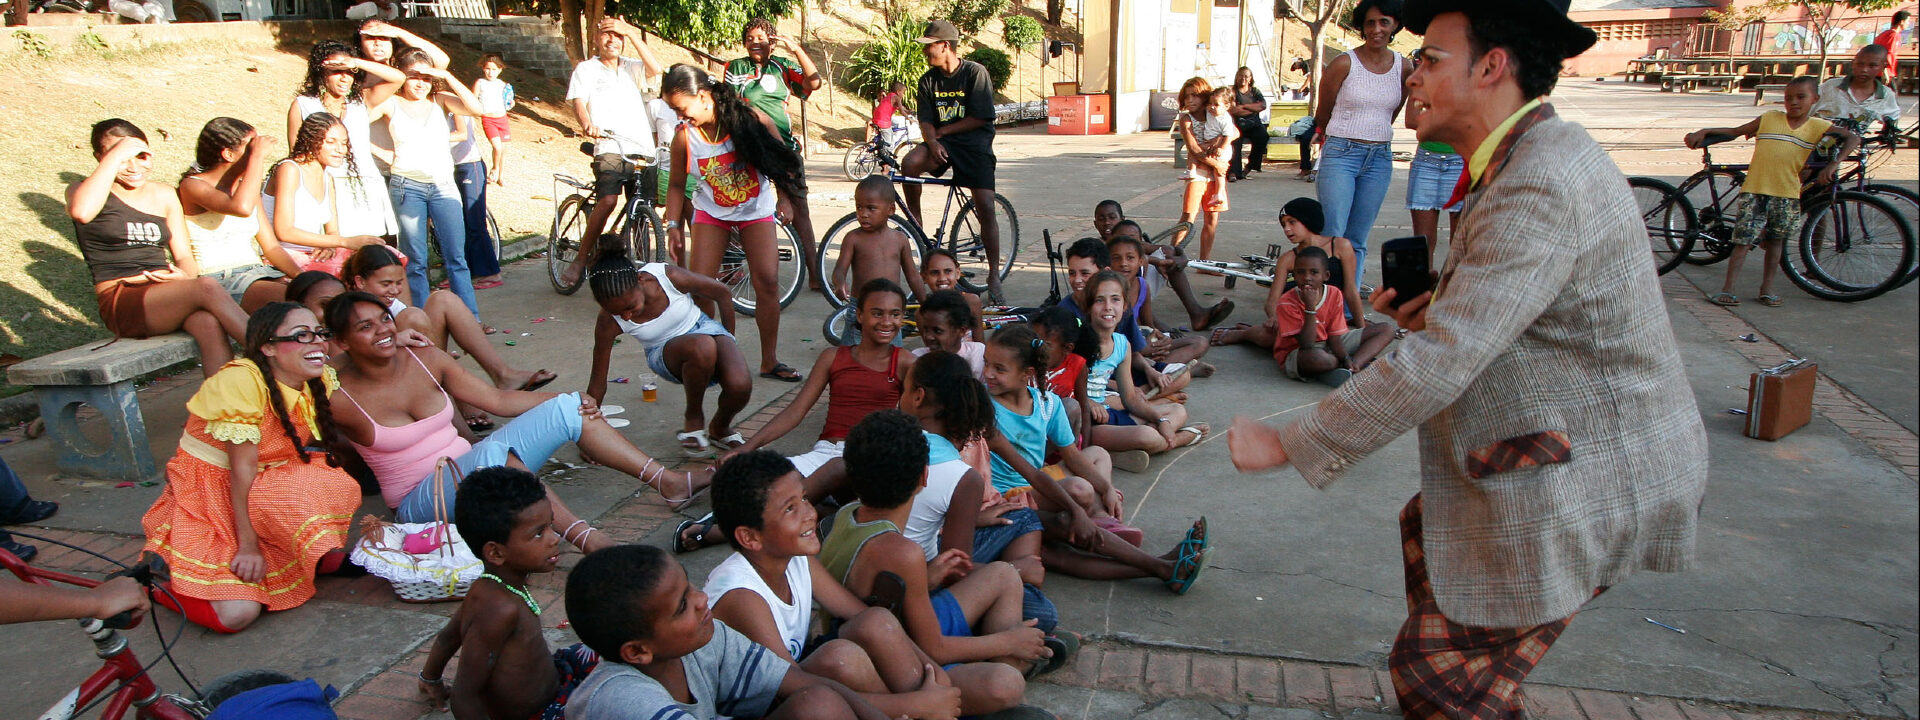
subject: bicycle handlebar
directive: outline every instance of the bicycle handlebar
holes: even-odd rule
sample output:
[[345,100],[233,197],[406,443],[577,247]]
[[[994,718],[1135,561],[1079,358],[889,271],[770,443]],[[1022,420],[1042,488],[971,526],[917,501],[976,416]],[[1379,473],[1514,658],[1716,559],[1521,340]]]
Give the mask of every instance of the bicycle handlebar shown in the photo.
[[[111,580],[129,576],[146,588],[151,589],[155,582],[167,582],[171,579],[169,569],[163,558],[153,552],[144,552],[138,564],[110,574],[106,580]],[[117,630],[129,629],[138,624],[132,610],[126,610],[111,617],[101,619],[104,627]]]

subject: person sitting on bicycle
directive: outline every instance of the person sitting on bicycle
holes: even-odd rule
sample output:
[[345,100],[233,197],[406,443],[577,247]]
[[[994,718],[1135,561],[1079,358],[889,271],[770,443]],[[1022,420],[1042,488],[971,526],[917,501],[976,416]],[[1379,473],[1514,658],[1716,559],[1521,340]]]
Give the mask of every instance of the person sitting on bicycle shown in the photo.
[[904,128],[896,128],[899,108],[907,88],[903,82],[894,81],[875,103],[869,128],[869,140],[878,135],[882,146],[891,148],[899,138],[899,134],[904,133]]
[[[999,231],[993,209],[996,158],[992,149],[995,117],[992,82],[987,70],[979,63],[962,59],[957,52],[959,33],[954,24],[940,19],[929,23],[920,39],[929,68],[918,82],[916,106],[924,144],[912,151],[901,163],[903,175],[940,177],[952,168],[954,184],[967,189],[975,200],[973,207],[980,224],[980,238],[989,261],[988,298],[995,304],[1004,304],[999,251]],[[905,194],[913,219],[925,224],[920,205],[921,189],[919,184],[906,184]]]
[[857,184],[854,197],[858,228],[846,235],[831,278],[836,293],[843,298],[851,298],[851,288],[862,287],[873,279],[903,280],[913,292],[913,298],[924,300],[929,290],[916,267],[914,243],[906,235],[890,226],[888,221],[895,211],[891,181],[885,175],[872,175]]
[[797,370],[777,360],[780,310],[778,282],[777,226],[793,217],[791,199],[805,193],[801,160],[766,124],[735,88],[688,64],[672,68],[663,79],[661,95],[687,123],[673,140],[668,188],[683,188],[691,176],[696,182],[692,197],[671,192],[665,218],[670,247],[683,247],[686,234],[683,223],[691,222],[693,242],[685,266],[694,272],[718,279],[730,234],[737,232],[757,302],[755,315],[761,350],[760,377],[795,383],[803,379]]
[[1896,123],[1902,115],[1897,93],[1879,79],[1889,63],[1888,51],[1880,45],[1870,44],[1861,48],[1852,59],[1848,75],[1832,78],[1820,86],[1818,102],[1813,105],[1812,115],[1844,124],[1855,133],[1866,133],[1874,122]]
[[[594,203],[576,256],[561,277],[566,286],[574,286],[594,256],[599,233],[619,207],[618,200],[635,167],[629,157],[655,158],[656,145],[643,88],[656,83],[662,68],[642,39],[638,29],[618,18],[606,17],[598,25],[595,46],[597,56],[577,64],[570,78],[566,97],[584,136],[594,140]],[[637,51],[638,58],[623,57],[620,53],[629,48]]]
[[[590,377],[585,394],[597,401],[604,400],[613,344],[622,333],[639,342],[649,370],[664,380],[683,385],[686,396],[683,430],[676,436],[688,456],[708,457],[746,442],[732,422],[752,396],[752,381],[733,335],[694,304],[697,296],[716,304],[726,322],[734,320],[730,289],[716,280],[662,262],[635,266],[620,247],[608,246],[588,274],[587,281],[600,308],[596,322]],[[704,403],[705,393],[712,384],[722,387],[714,417],[708,423]]]
[[[1740,194],[1733,241],[1736,247],[1730,257],[1723,289],[1709,299],[1716,304],[1730,306],[1741,304],[1731,290],[1747,253],[1756,244],[1762,245],[1765,255],[1759,301],[1769,307],[1779,307],[1783,301],[1771,291],[1784,241],[1797,241],[1804,218],[1800,203],[1803,178],[1811,151],[1829,134],[1841,138],[1840,158],[1848,157],[1860,146],[1859,136],[1829,121],[1810,115],[1819,91],[1817,78],[1802,75],[1789,82],[1784,91],[1785,111],[1770,110],[1740,127],[1700,129],[1685,136],[1687,148],[1700,148],[1710,135],[1757,137],[1751,164]],[[1817,185],[1830,185],[1840,164],[1832,162],[1819,171]]]

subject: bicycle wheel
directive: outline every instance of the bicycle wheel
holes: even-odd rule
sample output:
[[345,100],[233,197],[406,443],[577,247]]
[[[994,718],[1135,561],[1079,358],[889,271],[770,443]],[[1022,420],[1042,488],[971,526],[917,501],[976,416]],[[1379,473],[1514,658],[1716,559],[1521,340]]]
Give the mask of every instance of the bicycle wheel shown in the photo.
[[[980,238],[980,226],[977,215],[969,206],[957,213],[949,232],[939,245],[952,251],[959,260],[962,286],[973,293],[985,292],[990,286],[985,280],[975,282],[975,277],[986,278],[989,266],[986,249]],[[993,197],[994,218],[998,229],[998,252],[999,278],[1004,280],[1010,272],[1012,263],[1017,256],[1019,245],[1018,219],[1010,202],[996,191]]]
[[[1737,218],[1737,200],[1744,181],[1744,173],[1728,169],[1717,169],[1698,173],[1683,184],[1685,191],[1683,195],[1693,210],[1694,246],[1686,257],[1687,264],[1710,265],[1726,259],[1732,252],[1733,223]],[[1706,178],[1712,176],[1711,182]]]
[[663,224],[654,208],[649,204],[634,202],[629,205],[630,218],[622,226],[619,237],[628,249],[628,257],[638,264],[663,261],[660,256],[665,255],[665,244]]
[[[1901,186],[1886,184],[1868,184],[1865,188],[1865,192],[1885,200],[1891,205],[1902,212],[1902,217],[1908,219],[1910,228],[1914,231],[1916,242],[1920,242],[1920,228],[1913,225],[1920,216],[1920,195]],[[1911,283],[1920,278],[1920,251],[1917,251],[1914,264],[1909,266],[1908,271],[1898,287]]]
[[584,275],[570,283],[563,282],[563,273],[579,254],[580,247],[592,209],[592,201],[584,196],[576,195],[567,198],[562,202],[556,214],[550,234],[547,252],[547,260],[550,281],[557,292],[563,295],[571,295],[581,286]]
[[[833,308],[837,309],[846,305],[852,299],[841,294],[832,281],[832,273],[844,249],[846,236],[859,228],[858,219],[856,213],[850,213],[837,221],[819,240],[819,255],[813,271],[822,284],[822,293]],[[888,219],[887,227],[900,232],[907,237],[917,268],[924,260],[921,234],[902,216],[897,214]],[[848,289],[857,292],[857,287]]]
[[1808,208],[1797,247],[1783,254],[1782,265],[1790,280],[1810,294],[1823,299],[1850,302],[1873,298],[1903,283],[1914,260],[1914,240],[1912,228],[1892,205],[1876,196],[1854,191],[1842,191],[1827,199],[1818,200]]
[[503,235],[499,224],[490,208],[486,212],[487,228],[495,259],[503,261],[501,254]]
[[1680,265],[1687,257],[1693,246],[1693,234],[1694,211],[1684,196],[1670,185],[1657,179],[1642,177],[1629,177],[1628,183],[1644,221],[1658,273],[1664,275]]
[[877,158],[868,143],[860,143],[849,147],[843,161],[843,170],[846,177],[852,181],[859,181],[873,174],[879,165]]
[[[806,271],[797,236],[790,226],[781,224],[775,236],[777,259],[775,284],[778,295],[774,300],[783,308],[791,304],[798,294],[804,282]],[[731,289],[735,310],[741,314],[752,318],[761,301],[754,291],[750,269],[737,232],[730,235],[727,247],[723,254],[718,278]]]
[[822,334],[824,339],[833,346],[837,347],[851,344],[850,341],[853,336],[853,311],[842,307],[829,314],[822,324]]

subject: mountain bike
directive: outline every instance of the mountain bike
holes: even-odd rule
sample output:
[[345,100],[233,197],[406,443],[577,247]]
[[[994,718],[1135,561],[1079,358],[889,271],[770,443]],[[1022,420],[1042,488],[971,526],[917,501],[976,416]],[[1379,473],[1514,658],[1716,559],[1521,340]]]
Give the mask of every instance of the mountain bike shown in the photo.
[[[610,238],[627,248],[629,258],[637,263],[666,261],[664,226],[653,205],[655,194],[655,159],[638,154],[626,154],[625,159],[634,167],[622,186],[625,203],[623,208],[609,218],[610,227],[599,229],[600,243]],[[592,183],[556,172],[553,176],[555,212],[548,243],[547,260],[550,280],[555,290],[563,295],[572,295],[583,283],[586,275],[584,271],[572,282],[565,281],[564,272],[578,257],[597,198]],[[580,151],[590,157],[595,157],[595,143],[581,142]],[[602,133],[607,139],[621,139],[613,133]]]
[[[978,294],[988,289],[989,283],[974,278],[990,267],[970,192],[949,179],[902,176],[897,159],[889,153],[878,153],[878,159],[887,170],[896,207],[903,210],[907,206],[900,190],[902,184],[945,186],[948,190],[938,221],[931,236],[923,229],[922,220],[903,211],[888,217],[887,227],[903,233],[912,241],[916,262],[922,261],[927,252],[936,249],[950,250],[960,262],[962,288]],[[834,308],[840,308],[848,302],[832,281],[832,274],[847,235],[860,227],[856,213],[850,213],[840,219],[821,237],[818,263],[814,269],[821,281],[823,294]],[[1019,250],[1019,232],[1017,216],[1011,203],[997,191],[992,198],[994,216],[999,232],[999,276],[1002,280],[1010,273],[1012,262]]]
[[[296,681],[290,676],[271,670],[244,670],[221,676],[203,688],[195,688],[173,661],[169,651],[187,627],[184,618],[170,641],[162,635],[155,620],[155,635],[160,637],[162,659],[168,660],[194,697],[162,692],[148,672],[159,660],[142,664],[120,631],[135,628],[141,622],[130,611],[111,618],[78,620],[79,629],[89,637],[103,666],[38,717],[42,720],[74,720],[100,708],[100,720],[119,720],[130,717],[140,720],[203,720],[223,701],[247,690]],[[147,552],[135,567],[75,546],[15,530],[15,535],[80,551],[123,568],[106,578],[131,577],[150,590],[169,579],[166,564],[159,556]],[[30,566],[8,551],[0,549],[0,568],[12,573],[23,582],[48,586],[58,583],[91,589],[105,582]]]

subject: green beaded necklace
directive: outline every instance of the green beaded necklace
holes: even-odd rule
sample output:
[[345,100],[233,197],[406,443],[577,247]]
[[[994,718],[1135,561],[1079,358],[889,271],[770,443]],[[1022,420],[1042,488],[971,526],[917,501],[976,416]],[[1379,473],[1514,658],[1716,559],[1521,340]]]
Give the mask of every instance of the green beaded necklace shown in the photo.
[[479,578],[492,580],[510,592],[520,597],[527,605],[535,616],[541,616],[542,609],[529,593],[508,583],[501,578],[489,572],[483,572]]

